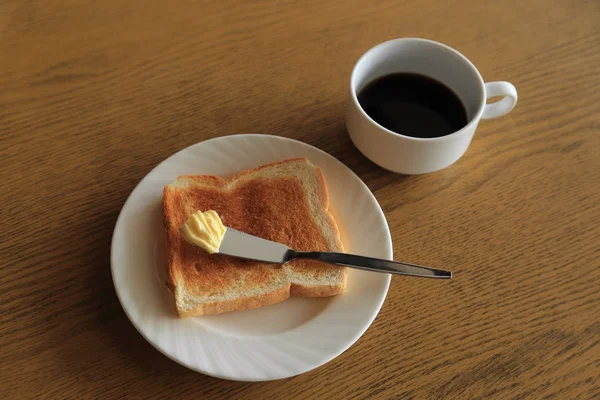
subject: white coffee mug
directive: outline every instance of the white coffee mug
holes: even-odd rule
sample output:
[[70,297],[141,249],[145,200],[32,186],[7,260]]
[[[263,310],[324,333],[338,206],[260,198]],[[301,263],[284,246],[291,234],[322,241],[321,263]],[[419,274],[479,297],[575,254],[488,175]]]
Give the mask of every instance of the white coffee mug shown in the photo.
[[[511,111],[517,103],[517,91],[510,82],[484,82],[479,72],[467,58],[457,51],[443,44],[430,40],[415,38],[402,38],[384,42],[370,49],[359,59],[352,72],[350,84],[350,95],[346,112],[346,126],[353,143],[368,158],[385,169],[404,174],[421,174],[440,170],[456,162],[466,151],[472,139],[480,120],[499,117]],[[420,138],[408,136],[387,129],[370,118],[360,106],[357,95],[367,84],[380,77],[399,72],[418,73],[436,79],[452,89],[462,101],[467,111],[467,125],[455,132],[444,136],[429,138]],[[487,99],[499,96],[504,97],[497,102],[486,104]]]

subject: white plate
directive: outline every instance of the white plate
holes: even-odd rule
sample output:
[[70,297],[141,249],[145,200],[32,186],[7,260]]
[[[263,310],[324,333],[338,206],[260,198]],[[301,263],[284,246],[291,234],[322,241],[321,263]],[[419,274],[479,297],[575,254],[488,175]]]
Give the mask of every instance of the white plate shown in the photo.
[[204,374],[226,379],[249,381],[262,381],[290,377],[314,369],[333,359],[348,348],[365,332],[376,316],[385,298],[390,282],[390,275],[356,270],[349,270],[347,291],[343,295],[322,299],[292,298],[278,304],[253,310],[210,316],[181,319],[176,316],[171,296],[165,286],[166,251],[162,206],[163,187],[182,174],[205,174],[226,176],[270,162],[296,157],[306,157],[323,170],[329,190],[331,209],[339,225],[346,251],[367,256],[392,259],[392,245],[388,226],[380,206],[365,184],[348,168],[329,154],[302,142],[270,135],[243,134],[212,139],[189,147],[171,156],[155,168],[138,184],[125,203],[117,221],[112,239],[111,260],[113,280],[120,302],[134,326],[157,349],[180,364]]

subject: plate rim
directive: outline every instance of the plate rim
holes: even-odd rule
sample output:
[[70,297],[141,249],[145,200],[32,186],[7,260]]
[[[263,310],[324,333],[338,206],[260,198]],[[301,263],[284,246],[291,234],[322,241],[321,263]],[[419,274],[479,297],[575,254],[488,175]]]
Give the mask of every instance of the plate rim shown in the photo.
[[330,353],[316,364],[300,372],[276,377],[264,377],[255,379],[222,375],[208,372],[197,366],[176,358],[165,351],[145,334],[141,326],[137,324],[124,303],[118,288],[115,271],[115,248],[116,234],[123,222],[125,209],[132,200],[133,194],[141,185],[147,177],[164,164],[181,153],[193,148],[202,146],[212,142],[225,141],[240,137],[253,138],[262,138],[267,137],[311,148],[319,153],[344,167],[357,181],[367,195],[372,197],[376,205],[375,211],[380,214],[387,237],[386,246],[388,250],[388,258],[393,260],[393,248],[391,234],[387,220],[380,204],[374,194],[365,183],[352,169],[332,155],[321,149],[310,144],[294,139],[276,135],[253,133],[239,133],[215,137],[192,144],[175,152],[161,161],[143,176],[130,192],[120,210],[112,233],[110,254],[111,274],[114,288],[119,302],[129,321],[143,338],[153,347],[166,357],[179,364],[198,373],[221,379],[245,382],[257,382],[270,381],[290,378],[311,371],[328,363],[346,351],[363,336],[378,315],[386,299],[391,281],[391,274],[380,274],[386,277],[383,290],[381,290],[377,299],[377,305],[373,307],[368,319],[355,333],[350,339],[346,340],[339,350]]

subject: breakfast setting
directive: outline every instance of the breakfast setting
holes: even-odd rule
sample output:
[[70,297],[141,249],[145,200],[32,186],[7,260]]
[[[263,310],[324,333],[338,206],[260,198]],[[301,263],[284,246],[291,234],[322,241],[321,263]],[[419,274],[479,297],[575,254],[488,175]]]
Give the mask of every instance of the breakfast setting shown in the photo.
[[346,399],[590,399],[600,396],[600,291],[600,173],[597,74],[600,9],[588,1],[569,9],[565,1],[526,0],[485,6],[467,1],[470,14],[432,0],[418,3],[250,3],[234,0],[228,3],[146,4],[142,13],[134,2],[9,4],[0,8],[0,43],[7,57],[0,73],[5,88],[0,115],[7,188],[2,193],[6,226],[2,249],[2,392],[7,399],[69,398]]

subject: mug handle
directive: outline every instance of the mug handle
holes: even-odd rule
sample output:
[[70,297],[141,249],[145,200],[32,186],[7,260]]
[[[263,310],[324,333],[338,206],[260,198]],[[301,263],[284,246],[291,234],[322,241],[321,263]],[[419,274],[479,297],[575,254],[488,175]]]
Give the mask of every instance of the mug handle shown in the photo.
[[498,81],[492,82],[485,83],[486,99],[493,97],[502,96],[502,99],[493,103],[485,105],[481,118],[486,119],[496,118],[504,115],[511,111],[515,107],[518,98],[517,91],[514,85],[509,82],[503,81]]

